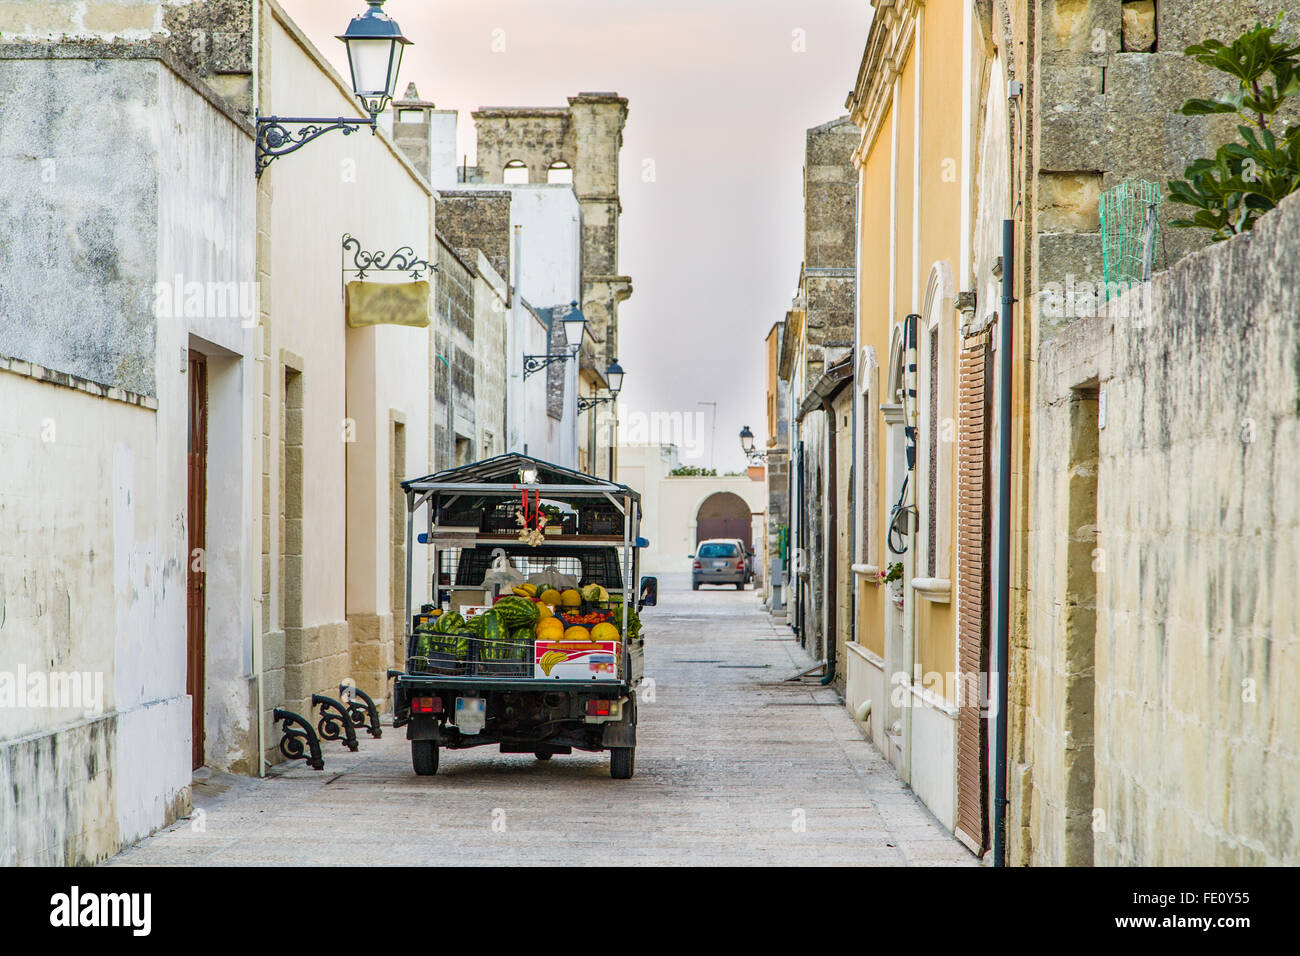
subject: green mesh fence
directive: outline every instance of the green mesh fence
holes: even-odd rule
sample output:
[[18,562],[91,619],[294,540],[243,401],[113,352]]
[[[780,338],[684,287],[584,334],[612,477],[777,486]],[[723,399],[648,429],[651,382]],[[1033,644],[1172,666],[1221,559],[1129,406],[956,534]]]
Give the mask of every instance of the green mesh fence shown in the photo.
[[1106,299],[1124,292],[1134,284],[1149,279],[1154,264],[1159,232],[1158,209],[1161,199],[1160,184],[1138,179],[1128,179],[1101,194],[1099,201],[1100,224],[1103,252],[1103,272]]

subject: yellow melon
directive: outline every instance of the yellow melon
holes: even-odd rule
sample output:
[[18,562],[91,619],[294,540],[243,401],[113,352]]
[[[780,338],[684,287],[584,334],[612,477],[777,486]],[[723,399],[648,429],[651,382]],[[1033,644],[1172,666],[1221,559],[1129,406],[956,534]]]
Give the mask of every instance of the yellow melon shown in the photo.
[[539,613],[541,619],[552,618],[554,615],[554,610],[550,605],[543,603],[538,603],[537,606]]
[[563,639],[567,641],[586,642],[591,640],[591,633],[584,627],[575,625],[570,627],[563,631]]
[[541,592],[539,596],[541,603],[550,605],[553,607],[560,604],[562,597],[559,591],[552,588],[548,588]]
[[592,639],[596,641],[610,641],[615,642],[619,641],[620,637],[618,629],[612,624],[608,622],[602,622],[594,627],[591,632]]
[[554,616],[541,619],[536,626],[536,636],[537,640],[555,641],[563,638],[565,634],[564,624]]
[[566,607],[577,607],[581,605],[582,601],[582,596],[580,592],[575,589],[566,589],[560,596],[561,599],[559,603]]

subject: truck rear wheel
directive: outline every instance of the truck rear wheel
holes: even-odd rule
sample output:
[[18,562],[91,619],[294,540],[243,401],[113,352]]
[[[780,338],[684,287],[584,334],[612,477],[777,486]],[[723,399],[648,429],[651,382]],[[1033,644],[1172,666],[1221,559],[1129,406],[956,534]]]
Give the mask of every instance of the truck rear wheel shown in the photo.
[[424,776],[436,774],[439,766],[439,750],[437,741],[429,740],[411,740],[412,763],[415,773]]
[[610,774],[613,779],[631,779],[634,773],[634,767],[635,747],[617,747],[611,749],[610,768]]

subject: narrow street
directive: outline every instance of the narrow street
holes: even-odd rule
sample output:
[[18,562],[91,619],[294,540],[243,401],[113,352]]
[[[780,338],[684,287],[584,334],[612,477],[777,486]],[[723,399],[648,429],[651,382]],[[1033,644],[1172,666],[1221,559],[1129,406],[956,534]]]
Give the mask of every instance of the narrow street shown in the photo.
[[635,778],[627,782],[610,779],[607,754],[576,754],[543,762],[521,755],[501,755],[492,747],[444,753],[437,777],[416,777],[403,731],[388,728],[380,741],[362,735],[359,754],[324,741],[326,769],[315,773],[298,762],[281,765],[264,781],[217,774],[195,782],[195,814],[110,860],[109,865],[210,864],[214,865],[421,864],[706,864],[976,865],[973,856],[936,822],[857,728],[831,689],[780,680],[807,665],[789,631],[760,612],[753,590],[690,589],[686,575],[662,576],[659,607],[646,609],[647,677],[655,682],[641,703]]

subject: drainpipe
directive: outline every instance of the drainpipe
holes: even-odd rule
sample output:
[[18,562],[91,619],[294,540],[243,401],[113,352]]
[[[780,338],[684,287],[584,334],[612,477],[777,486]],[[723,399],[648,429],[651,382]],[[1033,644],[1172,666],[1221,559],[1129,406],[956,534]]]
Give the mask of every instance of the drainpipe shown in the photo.
[[827,424],[827,486],[826,505],[829,516],[826,545],[824,551],[827,566],[824,599],[826,605],[825,662],[825,672],[819,683],[824,686],[829,684],[834,680],[837,658],[838,540],[837,474],[838,470],[835,412],[830,397],[825,397],[822,405]]
[[995,653],[997,688],[997,703],[994,720],[993,866],[1006,866],[1007,767],[1008,733],[1009,662],[1010,533],[1012,442],[1011,421],[1012,407],[1012,323],[1014,258],[1014,219],[1003,220],[1002,279],[1003,291],[998,321],[999,411],[998,523],[996,549],[997,584],[995,594]]
[[[266,748],[264,663],[263,606],[261,587],[262,575],[262,536],[261,455],[264,425],[260,389],[265,371],[261,338],[268,333],[263,325],[259,324],[254,328],[251,339],[254,356],[255,379],[253,405],[254,455],[250,464],[254,477],[251,490],[253,502],[251,561],[253,590],[252,613],[252,665],[255,681],[257,751],[256,758],[256,776],[265,777],[267,763],[265,758]],[[260,112],[261,0],[253,0],[251,7],[251,39],[252,49],[250,73],[252,112],[255,117]],[[255,185],[255,207],[263,201]]]

